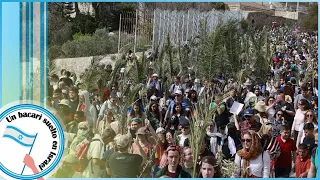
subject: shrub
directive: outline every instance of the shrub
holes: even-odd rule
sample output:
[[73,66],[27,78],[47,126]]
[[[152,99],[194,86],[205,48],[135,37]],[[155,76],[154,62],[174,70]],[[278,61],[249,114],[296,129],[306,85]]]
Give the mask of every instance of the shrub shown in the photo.
[[71,57],[69,58],[78,57],[83,57],[109,54],[118,52],[117,51],[117,46],[114,45],[117,44],[117,38],[113,36],[108,36],[108,32],[104,29],[99,29],[92,35],[84,35],[80,33],[78,33],[73,36],[74,40],[73,41],[69,41],[62,45],[62,50],[65,54],[65,57]]

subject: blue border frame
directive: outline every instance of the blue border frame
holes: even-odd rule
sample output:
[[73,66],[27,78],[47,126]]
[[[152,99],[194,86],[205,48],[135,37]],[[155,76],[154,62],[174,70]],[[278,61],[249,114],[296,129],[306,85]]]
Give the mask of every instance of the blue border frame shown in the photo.
[[30,58],[29,52],[30,54],[29,47],[29,17],[30,15],[29,8],[30,10],[29,5],[31,3],[27,2],[26,5],[26,62],[25,60],[26,64],[26,77],[25,75],[26,81],[25,79],[26,86],[25,84],[26,92],[26,98],[28,101],[29,97],[29,56]]
[[[0,21],[0,40],[2,46],[2,2],[0,2],[0,16],[1,14]],[[2,48],[0,48],[0,66],[2,69]],[[0,88],[0,108],[2,105],[2,88]],[[2,87],[3,82],[2,81],[2,71],[1,69],[0,76],[0,84]]]
[[[43,104],[44,100],[44,66],[44,60],[45,62],[44,55],[44,21],[44,4],[42,1],[40,4],[40,101],[41,105]],[[48,76],[48,74],[45,75]],[[48,47],[48,44],[47,45]]]
[[29,92],[31,103],[33,100],[34,83],[33,79],[34,77],[33,70],[33,57],[34,51],[33,47],[34,41],[34,17],[33,19],[34,13],[34,8],[33,3],[30,3],[30,26],[31,24],[30,31],[30,63],[30,69],[29,74],[30,82],[30,88]]
[[23,31],[23,27],[21,23],[23,19],[23,6],[22,2],[19,3],[20,13],[20,17],[19,15],[20,21],[19,38],[20,43],[21,43],[19,48],[20,54],[20,61],[19,68],[21,72],[19,81],[20,84],[19,85],[20,89],[19,90],[20,96],[19,101],[20,99],[20,103],[23,98],[22,83],[22,79],[23,75],[22,71],[23,55],[22,57],[23,52],[22,43],[23,35],[22,37]]
[[44,176],[48,174],[54,170],[54,168],[56,168],[60,161],[63,155],[64,151],[64,132],[59,122],[55,116],[50,112],[48,110],[36,105],[30,104],[21,104],[12,107],[4,111],[0,116],[0,124],[6,115],[14,111],[24,109],[30,109],[35,110],[48,116],[53,122],[55,124],[59,134],[59,141],[60,141],[58,153],[57,157],[54,161],[48,168],[41,172],[37,174],[33,175],[23,175],[17,174],[9,170],[0,163],[0,170],[2,171],[9,176],[18,179],[36,179]]

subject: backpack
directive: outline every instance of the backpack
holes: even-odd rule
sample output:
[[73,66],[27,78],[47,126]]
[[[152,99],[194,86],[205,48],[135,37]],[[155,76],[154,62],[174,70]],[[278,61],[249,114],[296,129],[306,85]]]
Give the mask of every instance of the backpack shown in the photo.
[[87,166],[88,166],[89,162],[92,158],[88,159],[87,156],[88,149],[90,144],[95,141],[101,141],[98,139],[94,139],[90,141],[85,141],[80,144],[76,149],[75,154],[79,161],[78,166],[77,164],[76,171],[79,172],[83,172]]
[[[230,136],[227,136],[223,141],[222,150],[223,158],[226,159],[234,159],[235,155],[232,156],[230,153],[230,150],[228,144],[228,137]],[[234,139],[233,138],[236,147],[236,151],[241,150],[239,149],[243,149],[242,148],[241,140],[238,138]]]
[[226,137],[223,141],[222,150],[223,158],[226,159],[231,159],[232,155],[231,157],[229,146],[228,148],[228,137]]

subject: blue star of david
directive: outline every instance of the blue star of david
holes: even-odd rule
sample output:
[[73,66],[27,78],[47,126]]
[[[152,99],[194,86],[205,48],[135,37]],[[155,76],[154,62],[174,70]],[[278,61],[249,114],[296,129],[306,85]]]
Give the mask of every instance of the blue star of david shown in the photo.
[[20,141],[24,138],[23,137],[22,135],[19,135],[18,138]]

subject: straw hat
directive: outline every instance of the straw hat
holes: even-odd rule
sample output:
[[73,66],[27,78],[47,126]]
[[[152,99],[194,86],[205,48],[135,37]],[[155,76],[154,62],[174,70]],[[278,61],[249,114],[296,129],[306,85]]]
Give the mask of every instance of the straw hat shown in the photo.
[[254,108],[256,110],[259,112],[265,112],[266,110],[266,105],[264,101],[260,101],[258,102],[257,102]]

